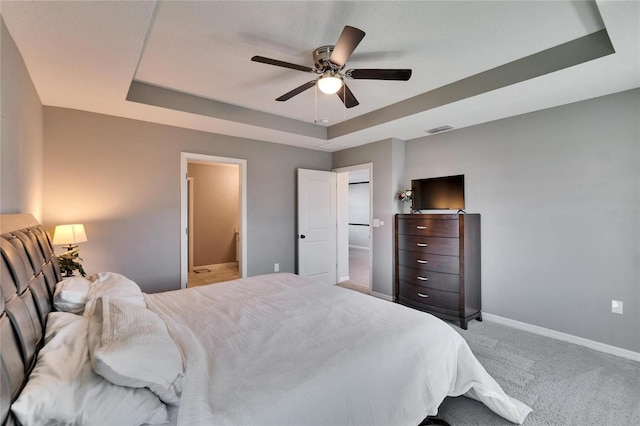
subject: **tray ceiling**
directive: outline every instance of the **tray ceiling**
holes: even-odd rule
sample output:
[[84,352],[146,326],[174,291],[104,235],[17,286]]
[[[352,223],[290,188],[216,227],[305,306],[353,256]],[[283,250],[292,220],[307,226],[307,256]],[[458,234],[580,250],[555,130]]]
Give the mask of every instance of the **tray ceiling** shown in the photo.
[[[295,2],[265,1],[51,2],[3,1],[0,11],[19,49],[43,104],[89,111],[224,134],[331,151],[388,138],[409,139],[428,135],[425,130],[445,125],[459,128],[634,88],[640,86],[640,3],[619,1],[493,1]],[[346,81],[361,105],[345,110],[337,96],[309,90],[283,103],[274,99],[315,77],[311,74],[249,61],[252,56],[259,55],[313,67],[312,51],[319,46],[334,44],[346,24],[367,32],[347,64],[347,68],[411,68],[414,73],[408,82],[365,80]]]

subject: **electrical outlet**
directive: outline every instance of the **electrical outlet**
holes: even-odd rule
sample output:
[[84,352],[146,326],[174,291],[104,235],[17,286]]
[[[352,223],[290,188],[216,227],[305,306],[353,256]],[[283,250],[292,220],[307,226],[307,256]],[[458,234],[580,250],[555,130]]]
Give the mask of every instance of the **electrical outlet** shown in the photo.
[[623,314],[623,303],[622,301],[612,300],[611,306],[611,310],[613,313],[622,314]]
[[274,272],[279,272],[279,263],[275,263],[274,266]]

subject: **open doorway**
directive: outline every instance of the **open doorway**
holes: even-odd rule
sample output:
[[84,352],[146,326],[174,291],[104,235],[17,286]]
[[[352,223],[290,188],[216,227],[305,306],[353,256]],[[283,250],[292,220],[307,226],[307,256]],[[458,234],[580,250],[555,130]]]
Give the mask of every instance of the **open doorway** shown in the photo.
[[181,247],[181,284],[182,288],[229,280],[246,276],[246,198],[246,160],[187,153],[182,153],[181,175],[182,179],[182,225],[184,230]]
[[338,173],[338,285],[367,294],[371,294],[372,282],[371,270],[372,248],[371,239],[372,203],[372,163],[333,170]]
[[240,277],[238,250],[239,246],[240,196],[240,181],[239,165],[224,163],[205,163],[189,160],[187,167],[189,194],[188,212],[189,220],[189,245],[188,256],[189,260],[188,287],[233,280]]

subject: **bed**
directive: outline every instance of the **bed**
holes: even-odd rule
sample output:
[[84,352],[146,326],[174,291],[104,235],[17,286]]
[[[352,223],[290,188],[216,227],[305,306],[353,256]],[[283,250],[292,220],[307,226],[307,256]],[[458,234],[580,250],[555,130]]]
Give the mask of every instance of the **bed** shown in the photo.
[[[127,278],[113,273],[99,273],[86,283],[78,279],[62,280],[47,232],[29,216],[7,218],[2,218],[1,351],[1,424],[73,423],[78,424],[122,424],[237,425],[417,425],[435,414],[444,397],[463,395],[479,400],[490,409],[513,423],[521,424],[532,409],[505,394],[475,358],[465,341],[450,325],[430,315],[343,288],[320,286],[291,273],[270,274],[217,284],[147,295]],[[61,294],[79,294],[69,283],[82,284],[83,298],[62,300]]]

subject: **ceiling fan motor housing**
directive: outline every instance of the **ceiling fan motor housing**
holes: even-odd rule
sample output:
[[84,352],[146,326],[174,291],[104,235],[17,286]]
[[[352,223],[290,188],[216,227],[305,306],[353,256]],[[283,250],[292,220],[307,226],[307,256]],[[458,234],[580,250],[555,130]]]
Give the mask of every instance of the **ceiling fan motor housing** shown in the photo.
[[344,65],[340,67],[330,61],[330,57],[335,47],[334,45],[327,45],[317,48],[313,53],[313,57],[316,69],[320,72],[323,72],[329,69],[336,72],[344,68]]

